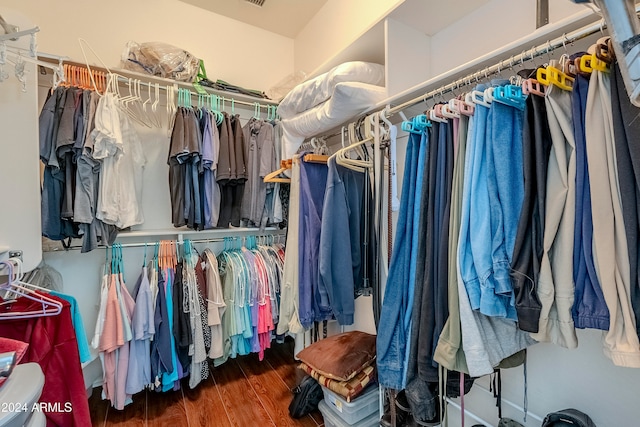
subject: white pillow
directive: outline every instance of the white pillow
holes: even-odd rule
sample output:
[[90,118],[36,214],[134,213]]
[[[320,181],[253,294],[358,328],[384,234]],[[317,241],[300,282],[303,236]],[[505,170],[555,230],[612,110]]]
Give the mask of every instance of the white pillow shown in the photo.
[[283,158],[291,158],[296,152],[302,142],[307,138],[320,135],[350,120],[386,98],[386,88],[363,83],[337,83],[330,99],[314,108],[289,119],[283,119],[281,123],[283,132]]
[[377,64],[358,61],[344,63],[338,66],[328,72],[308,81],[296,86],[292,91],[287,94],[280,104],[277,111],[281,118],[286,119],[291,118],[300,113],[312,108],[320,104],[330,98],[336,85],[342,82],[357,82],[380,86],[384,86],[384,66]]

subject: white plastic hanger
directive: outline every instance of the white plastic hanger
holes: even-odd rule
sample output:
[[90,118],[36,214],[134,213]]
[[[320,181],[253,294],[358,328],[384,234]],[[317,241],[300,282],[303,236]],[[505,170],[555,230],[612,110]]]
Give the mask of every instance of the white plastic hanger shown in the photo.
[[41,304],[41,309],[22,312],[12,312],[0,313],[0,320],[9,320],[33,318],[37,317],[58,315],[62,310],[62,304],[58,301],[36,292],[22,285],[16,278],[13,262],[5,261],[1,261],[0,266],[6,267],[9,271],[7,283],[0,285],[0,289],[6,290],[18,297],[26,298],[30,300],[35,301]]
[[395,126],[389,121],[388,117],[389,105],[387,105],[380,115],[380,119],[387,125],[389,138],[389,172],[391,176],[391,191],[392,195],[391,202],[391,207],[392,211],[398,211],[400,206],[400,201],[398,195],[397,172],[397,135],[398,131],[397,126]]

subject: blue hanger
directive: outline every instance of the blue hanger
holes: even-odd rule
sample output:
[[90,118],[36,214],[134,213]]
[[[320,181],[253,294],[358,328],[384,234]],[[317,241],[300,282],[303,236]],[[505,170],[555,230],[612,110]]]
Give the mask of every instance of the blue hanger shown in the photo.
[[421,134],[425,131],[427,127],[431,127],[432,125],[428,119],[426,115],[422,114],[415,117],[410,121],[402,121],[401,128],[403,131],[415,134]]
[[522,91],[522,87],[517,85],[506,85],[504,86],[500,86],[495,88],[493,95],[494,101],[516,108],[520,110],[524,110],[525,106],[526,97]]
[[123,255],[122,244],[118,244],[119,248],[119,256],[120,266],[120,270],[123,276],[124,276],[125,272],[124,271],[124,264]]
[[145,242],[144,251],[143,263],[143,267],[147,266],[146,265],[147,255],[147,242]]

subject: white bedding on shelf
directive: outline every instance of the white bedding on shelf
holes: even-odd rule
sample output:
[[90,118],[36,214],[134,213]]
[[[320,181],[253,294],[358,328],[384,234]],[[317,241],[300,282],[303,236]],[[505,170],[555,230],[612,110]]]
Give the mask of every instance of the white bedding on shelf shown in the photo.
[[383,86],[385,82],[385,67],[379,64],[358,61],[344,63],[321,75],[315,78],[296,86],[280,103],[278,109],[278,113],[282,119],[289,119],[295,116],[321,104],[329,99],[332,95],[336,86],[341,83],[348,82],[356,82],[379,86]]
[[281,120],[283,133],[282,158],[286,159],[292,157],[306,138],[320,135],[348,121],[386,98],[387,94],[385,87],[355,82],[357,83],[337,83],[330,98],[326,101],[315,107],[288,119]]

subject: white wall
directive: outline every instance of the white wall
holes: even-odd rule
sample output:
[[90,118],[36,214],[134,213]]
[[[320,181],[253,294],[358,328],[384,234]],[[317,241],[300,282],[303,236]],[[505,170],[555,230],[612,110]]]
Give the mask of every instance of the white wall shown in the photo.
[[[41,261],[41,247],[39,165],[37,116],[38,118],[37,91],[37,76],[35,64],[27,64],[26,69],[27,84],[23,93],[23,86],[14,75],[14,66],[7,64],[3,71],[9,75],[8,80],[0,83],[0,127],[2,134],[0,141],[0,180],[3,184],[3,207],[0,211],[0,246],[13,250],[22,250],[24,254],[24,267],[30,271]],[[33,21],[17,11],[1,6],[0,13],[8,23],[19,26],[23,30],[34,27]],[[29,48],[29,36],[15,42],[7,41],[7,47]]]
[[321,65],[350,44],[404,0],[328,0],[324,6],[298,35],[295,40],[295,69],[303,71],[310,74]]
[[385,64],[386,70],[385,77],[388,96],[393,96],[422,82],[430,75],[430,69],[432,58],[431,51],[431,38],[423,33],[403,23],[388,17],[385,21]]
[[[532,0],[493,0],[433,36],[431,40],[432,57],[431,76],[435,76],[492,51],[535,31],[536,1]],[[569,0],[550,1],[550,23],[555,23],[575,13],[585,11],[585,6],[575,4]]]
[[[212,80],[221,79],[234,84],[264,91],[293,71],[294,44],[293,40],[196,7],[177,0],[111,0],[107,2],[94,0],[81,1],[69,0],[46,1],[32,0],[3,0],[3,5],[20,10],[41,28],[39,36],[39,51],[69,56],[75,60],[82,61],[83,57],[78,42],[79,37],[86,39],[108,66],[119,66],[120,55],[129,39],[139,42],[162,41],[184,49],[204,60],[208,76]],[[88,59],[94,65],[99,61],[87,50]]]

